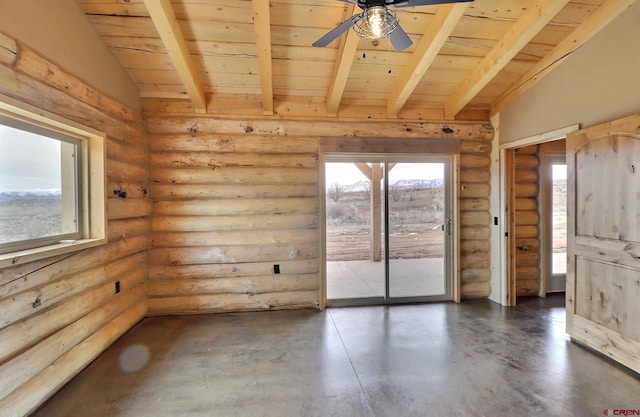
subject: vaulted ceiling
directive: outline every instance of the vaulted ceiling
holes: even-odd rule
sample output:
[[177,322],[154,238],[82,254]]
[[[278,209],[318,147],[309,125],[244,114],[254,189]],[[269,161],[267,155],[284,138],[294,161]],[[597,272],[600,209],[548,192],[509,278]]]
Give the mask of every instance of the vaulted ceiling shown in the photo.
[[387,39],[376,41],[360,39],[352,29],[324,48],[313,47],[312,42],[361,9],[346,1],[332,0],[77,0],[90,21],[139,88],[145,113],[202,113],[231,116],[265,116],[299,118],[456,120],[487,120],[491,111],[498,111],[527,90],[636,0],[477,0],[473,2],[394,9],[401,25],[413,41],[412,47],[395,52]]

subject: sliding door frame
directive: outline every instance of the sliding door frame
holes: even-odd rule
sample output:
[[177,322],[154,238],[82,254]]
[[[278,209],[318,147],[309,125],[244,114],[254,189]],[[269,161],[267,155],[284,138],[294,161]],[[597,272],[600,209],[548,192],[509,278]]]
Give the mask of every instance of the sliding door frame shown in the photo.
[[[448,241],[449,257],[445,273],[450,276],[447,300],[460,301],[459,233],[459,208],[458,201],[459,179],[459,162],[460,140],[424,139],[362,138],[322,138],[320,142],[319,163],[319,200],[320,234],[320,261],[319,270],[320,276],[319,307],[323,310],[327,304],[326,235],[326,202],[325,165],[327,159],[356,157],[367,158],[386,158],[395,160],[406,157],[406,161],[421,159],[449,158],[449,184],[450,192],[448,198],[449,210],[451,221]],[[420,299],[402,299],[382,300],[385,304],[416,301]],[[381,303],[376,297],[376,303]]]

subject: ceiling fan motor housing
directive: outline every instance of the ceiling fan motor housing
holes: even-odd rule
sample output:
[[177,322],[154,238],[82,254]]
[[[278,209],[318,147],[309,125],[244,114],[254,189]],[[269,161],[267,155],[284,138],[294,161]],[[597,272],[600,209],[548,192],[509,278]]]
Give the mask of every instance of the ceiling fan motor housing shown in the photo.
[[381,6],[400,5],[403,3],[408,3],[408,0],[357,0],[357,5],[362,9],[368,8],[376,6]]

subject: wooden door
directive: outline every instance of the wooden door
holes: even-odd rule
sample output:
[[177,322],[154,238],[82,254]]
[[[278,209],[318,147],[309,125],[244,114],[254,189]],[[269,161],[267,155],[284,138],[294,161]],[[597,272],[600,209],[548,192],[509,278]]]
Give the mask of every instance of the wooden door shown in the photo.
[[567,143],[568,193],[568,224],[567,311],[567,331],[574,340],[584,344],[610,357],[635,371],[640,371],[640,129],[640,114],[613,122],[568,134]]

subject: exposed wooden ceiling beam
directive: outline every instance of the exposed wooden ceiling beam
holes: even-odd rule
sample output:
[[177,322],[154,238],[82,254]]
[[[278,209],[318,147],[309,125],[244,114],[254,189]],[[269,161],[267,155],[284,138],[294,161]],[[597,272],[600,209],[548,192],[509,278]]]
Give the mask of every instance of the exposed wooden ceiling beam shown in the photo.
[[263,107],[263,115],[273,115],[274,110],[273,97],[273,83],[271,43],[271,28],[270,19],[269,0],[252,0],[252,4],[254,16],[253,17],[256,36],[256,43],[260,76]]
[[557,44],[555,48],[546,55],[532,68],[515,82],[512,87],[495,100],[492,106],[491,113],[496,113],[504,109],[507,105],[530,89],[555,68],[569,55],[579,48],[593,36],[612,21],[616,17],[635,2],[635,0],[619,0],[617,1],[608,1],[604,3],[567,37]]
[[181,80],[185,87],[194,107],[194,111],[198,113],[206,113],[206,96],[201,81],[200,81],[193,61],[171,4],[170,0],[144,0],[144,3],[161,38],[172,62]]
[[419,43],[411,59],[396,83],[391,93],[387,103],[387,113],[389,117],[396,117],[432,63],[442,47],[468,7],[470,3],[459,3],[455,4],[446,4],[439,7],[433,19]]
[[567,4],[569,0],[536,0],[522,15],[496,44],[492,50],[485,56],[481,62],[471,73],[456,89],[445,105],[445,119],[452,119],[496,76],[547,23]]
[[[352,65],[359,41],[359,37],[354,30],[348,30],[346,36],[342,36],[340,42],[333,70],[329,89],[327,97],[327,115],[331,117],[337,116],[337,113]],[[347,4],[344,16],[349,17],[359,12],[353,4]]]

